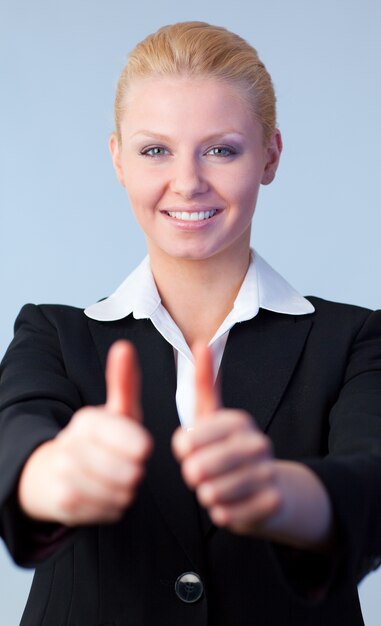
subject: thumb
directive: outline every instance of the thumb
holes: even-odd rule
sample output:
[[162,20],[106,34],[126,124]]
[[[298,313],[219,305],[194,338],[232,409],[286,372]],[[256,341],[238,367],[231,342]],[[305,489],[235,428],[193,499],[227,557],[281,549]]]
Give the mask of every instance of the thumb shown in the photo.
[[118,415],[124,415],[137,420],[141,421],[142,415],[140,400],[141,386],[141,377],[136,350],[132,344],[125,340],[119,340],[111,346],[108,354],[106,366],[106,384],[107,394],[106,407],[110,413]]
[[195,407],[195,414],[196,420],[207,417],[220,408],[221,404],[219,393],[214,384],[214,370],[212,353],[209,347],[202,343],[196,343],[193,349],[195,361],[195,394],[196,398]]

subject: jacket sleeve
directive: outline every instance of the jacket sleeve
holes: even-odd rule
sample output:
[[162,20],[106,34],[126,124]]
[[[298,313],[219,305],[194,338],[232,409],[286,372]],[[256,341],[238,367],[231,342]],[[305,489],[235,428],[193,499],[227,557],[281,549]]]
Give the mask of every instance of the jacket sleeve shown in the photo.
[[346,369],[342,387],[329,416],[328,453],[326,457],[303,459],[304,463],[315,472],[325,486],[332,502],[336,527],[336,545],[329,555],[309,554],[285,548],[275,548],[278,563],[289,584],[298,595],[313,598],[324,596],[345,580],[355,585],[368,573],[381,563],[381,312],[371,312],[361,327],[349,349]]
[[15,335],[2,362],[0,372],[0,533],[16,562],[23,565],[31,565],[49,555],[69,532],[58,525],[36,522],[23,515],[17,503],[17,487],[20,474],[24,464],[35,448],[45,441],[54,438],[57,434],[68,422],[73,414],[82,404],[79,392],[67,376],[61,352],[59,336],[56,329],[44,314],[43,308],[27,304],[21,311],[15,323]]
[[381,312],[372,312],[360,330],[351,348],[341,393],[330,414],[329,453],[325,459],[310,460],[309,465],[319,476],[331,497],[339,526],[342,532],[348,558],[347,567],[351,576],[358,580],[379,562],[381,555]]

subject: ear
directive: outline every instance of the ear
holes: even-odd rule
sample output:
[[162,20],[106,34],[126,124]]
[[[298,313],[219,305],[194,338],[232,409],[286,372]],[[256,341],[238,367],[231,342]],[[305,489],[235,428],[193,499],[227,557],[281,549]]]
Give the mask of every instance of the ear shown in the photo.
[[119,142],[115,132],[113,132],[110,137],[109,142],[109,148],[117,178],[122,186],[125,187],[124,177],[123,173],[123,169],[121,163],[121,146]]
[[278,166],[283,145],[280,131],[276,129],[269,142],[266,149],[266,155],[267,159],[264,170],[263,176],[261,182],[264,185],[268,185],[274,180],[275,176]]

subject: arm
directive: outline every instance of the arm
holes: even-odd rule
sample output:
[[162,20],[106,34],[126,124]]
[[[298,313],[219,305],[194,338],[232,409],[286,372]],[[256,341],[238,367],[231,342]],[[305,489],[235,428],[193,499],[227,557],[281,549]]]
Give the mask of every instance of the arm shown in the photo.
[[[68,526],[94,521],[102,521],[102,514],[91,519],[79,512],[81,499],[80,488],[84,483],[86,461],[99,466],[99,455],[105,455],[104,447],[110,446],[110,424],[117,423],[115,433],[128,430],[130,444],[138,437],[133,466],[139,453],[149,454],[151,439],[139,422],[140,416],[136,393],[122,407],[121,391],[128,393],[128,385],[113,384],[111,372],[109,383],[109,396],[107,406],[83,409],[80,389],[67,373],[57,330],[42,307],[27,306],[21,312],[16,323],[15,337],[3,361],[1,374],[0,439],[0,531],[14,559],[21,564],[33,564],[55,551],[69,533]],[[120,471],[116,480],[119,488],[115,490],[115,499],[119,501],[119,516],[122,499],[126,504],[133,499],[133,488],[120,489]],[[142,468],[129,466],[130,473],[125,469],[129,462],[124,462],[124,480],[138,483],[143,473]],[[106,480],[96,474],[97,466],[86,487]],[[76,326],[76,319],[68,318],[65,312],[64,325]],[[132,412],[135,419],[125,419],[124,410]],[[122,379],[130,366],[122,363]],[[82,349],[91,354],[91,346],[81,344]],[[108,509],[107,515],[118,517],[115,507],[111,513]],[[83,335],[82,325],[77,333]],[[98,464],[93,460],[97,454]],[[77,480],[80,473],[83,480]]]
[[[297,542],[293,536],[283,534],[287,528],[278,526],[276,521],[292,520],[292,516],[279,516],[282,499],[279,493],[279,503],[274,512],[274,526],[268,517],[266,537],[276,542],[276,555],[292,556],[292,562],[303,565],[298,570],[299,581],[315,568],[315,562],[309,549],[315,550],[316,559],[319,553],[324,556],[324,545],[329,547],[328,553],[331,557],[331,567],[327,563],[320,569],[326,573],[319,578],[325,589],[336,581],[339,574],[355,581],[379,563],[381,551],[381,536],[379,530],[381,526],[381,399],[381,312],[369,313],[360,319],[361,325],[346,324],[349,336],[345,376],[336,403],[330,411],[329,454],[324,458],[306,458],[298,467],[309,471],[325,494],[320,502],[319,511],[323,511],[325,507],[324,501],[327,496],[333,520],[333,543],[324,531],[324,515],[319,521],[323,521],[321,528],[329,543],[321,543],[317,535],[313,542],[298,534]],[[174,442],[175,453],[180,460],[186,481],[188,468],[192,456],[198,464],[202,457],[197,455],[193,440],[200,426],[198,419],[196,427],[192,433],[177,433]],[[295,572],[296,568],[290,568],[283,558],[282,569]],[[294,550],[291,546],[299,545],[300,538],[305,546],[302,550]],[[292,489],[290,503],[295,495],[299,498],[298,490]],[[264,536],[264,526],[255,530],[260,536]],[[208,413],[214,413],[219,407],[211,406]],[[273,470],[279,462],[274,459],[271,463]],[[286,480],[286,491],[292,485]],[[291,468],[287,461],[282,470],[283,476],[286,465]],[[221,527],[226,524],[217,522]],[[227,417],[226,409],[222,413]],[[199,477],[190,479],[199,481]]]

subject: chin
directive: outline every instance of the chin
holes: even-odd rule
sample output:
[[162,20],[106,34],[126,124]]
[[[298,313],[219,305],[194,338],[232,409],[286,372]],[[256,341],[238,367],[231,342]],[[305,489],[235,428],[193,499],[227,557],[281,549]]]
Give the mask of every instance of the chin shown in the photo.
[[181,247],[167,251],[168,255],[175,259],[187,261],[200,261],[205,260],[212,257],[219,252],[214,249],[208,248],[204,246],[196,247]]

